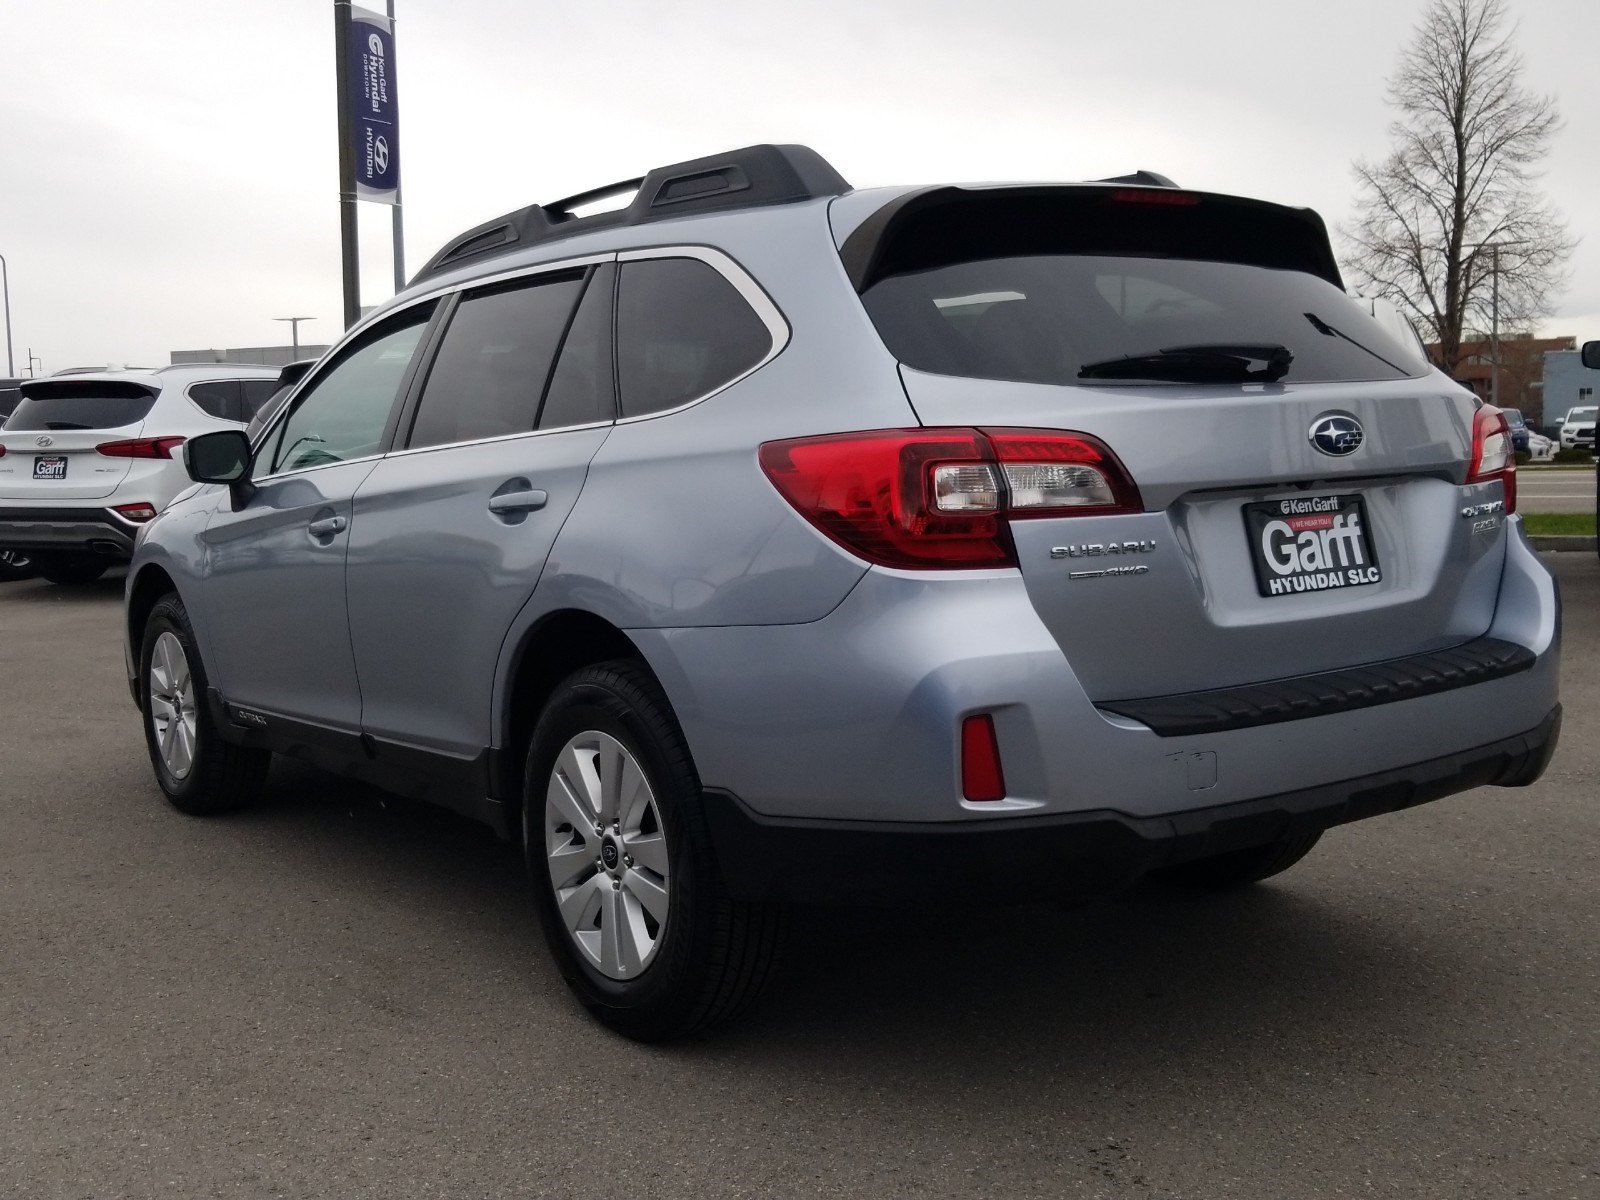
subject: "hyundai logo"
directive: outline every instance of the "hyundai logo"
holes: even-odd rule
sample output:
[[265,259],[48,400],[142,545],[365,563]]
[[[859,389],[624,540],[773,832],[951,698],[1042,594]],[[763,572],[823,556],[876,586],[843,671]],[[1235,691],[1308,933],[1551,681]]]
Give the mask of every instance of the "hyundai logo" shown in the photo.
[[40,447],[48,447],[53,445],[53,439],[47,435],[42,435],[36,438],[36,445]]
[[376,172],[380,175],[387,171],[389,162],[389,149],[386,139],[382,136],[378,136],[374,143],[374,160]]
[[1361,424],[1353,417],[1335,414],[1319,417],[1310,427],[1309,440],[1318,451],[1331,456],[1344,456],[1353,453],[1364,443],[1364,433]]

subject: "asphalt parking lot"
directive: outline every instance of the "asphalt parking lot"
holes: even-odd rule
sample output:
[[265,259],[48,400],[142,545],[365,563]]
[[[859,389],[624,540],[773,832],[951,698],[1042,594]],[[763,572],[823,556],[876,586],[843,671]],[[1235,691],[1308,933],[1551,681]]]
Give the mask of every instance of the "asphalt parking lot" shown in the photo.
[[35,582],[0,586],[0,1194],[6,1197],[413,1196],[1584,1197],[1600,1195],[1600,690],[1600,567],[1592,553],[1552,555],[1566,602],[1565,740],[1546,778],[1529,790],[1485,789],[1333,832],[1304,864],[1247,894],[1200,897],[1150,887],[1075,911],[1035,908],[962,913],[800,912],[786,969],[765,1006],[739,1025],[701,1043],[645,1049],[610,1036],[578,1011],[542,950],[514,854],[478,827],[287,763],[275,767],[268,804],[238,817],[197,821],[169,809],[153,784],[121,670],[119,578],[76,590]]

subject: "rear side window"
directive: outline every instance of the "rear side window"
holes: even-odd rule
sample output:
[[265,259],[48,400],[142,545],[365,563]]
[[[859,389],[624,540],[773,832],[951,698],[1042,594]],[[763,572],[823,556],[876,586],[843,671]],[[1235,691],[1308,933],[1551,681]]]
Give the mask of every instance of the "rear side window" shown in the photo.
[[141,423],[152,408],[158,389],[131,382],[109,381],[46,380],[24,384],[18,405],[6,422],[7,431],[27,431],[116,429]]
[[422,394],[408,443],[413,449],[532,431],[557,350],[583,287],[581,272],[465,294],[451,319]]
[[20,389],[16,384],[10,381],[0,381],[0,422],[4,421],[14,410],[21,397]]
[[1337,277],[1315,218],[1271,205],[1160,192],[1161,202],[1117,198],[1150,193],[1106,191],[1086,194],[960,197],[927,207],[885,233],[872,258],[857,267],[863,303],[885,344],[899,360],[920,370],[956,376],[1053,384],[1136,382],[1228,382],[1273,360],[1272,381],[1364,381],[1420,377],[1430,369],[1416,346],[1398,339],[1332,281]]
[[759,316],[721,273],[697,258],[663,258],[622,264],[616,317],[617,367],[622,415],[637,416],[678,406],[714,391],[760,363],[772,347],[772,336]]
[[247,419],[242,412],[242,401],[240,383],[235,380],[196,383],[187,389],[187,396],[205,413],[220,420],[242,422]]

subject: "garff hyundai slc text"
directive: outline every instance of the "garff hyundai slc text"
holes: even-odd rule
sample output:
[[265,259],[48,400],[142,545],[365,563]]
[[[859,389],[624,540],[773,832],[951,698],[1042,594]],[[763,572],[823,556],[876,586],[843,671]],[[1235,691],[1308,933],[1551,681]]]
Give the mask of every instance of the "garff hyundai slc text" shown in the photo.
[[[732,1014],[769,975],[788,900],[901,901],[937,893],[1012,903],[1105,891],[1150,873],[1201,886],[1243,884],[1285,869],[1330,827],[1488,783],[1526,785],[1545,768],[1559,729],[1557,589],[1521,532],[1507,424],[1346,295],[1320,218],[1307,210],[1188,190],[1146,173],[1095,183],[854,189],[805,147],[759,146],[652,171],[642,179],[514,213],[463,234],[322,359],[257,435],[217,432],[183,446],[195,487],[144,529],[127,584],[128,673],[161,789],[183,811],[211,813],[250,801],[279,751],[481,818],[524,847],[548,944],[579,999],[604,1021],[635,1038],[672,1038]],[[572,208],[612,193],[634,197],[616,212],[577,218]]]

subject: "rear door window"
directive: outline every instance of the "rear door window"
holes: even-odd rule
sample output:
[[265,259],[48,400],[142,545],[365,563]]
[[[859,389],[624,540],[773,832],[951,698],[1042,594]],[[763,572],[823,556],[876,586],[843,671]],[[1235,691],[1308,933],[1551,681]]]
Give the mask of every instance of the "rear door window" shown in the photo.
[[23,385],[21,401],[6,422],[7,431],[56,431],[114,429],[141,423],[152,407],[159,389],[127,381],[69,380],[34,381]]
[[593,272],[563,345],[538,417],[538,428],[547,429],[611,421],[616,415],[614,372],[611,348],[616,264],[604,263]]
[[679,406],[717,390],[760,363],[772,348],[772,337],[766,325],[728,279],[704,261],[684,256],[625,262],[621,268],[616,317],[617,367],[622,415],[629,418]]
[[450,320],[421,396],[408,443],[411,449],[532,432],[558,347],[572,317],[583,283],[582,271],[465,293]]
[[252,379],[240,381],[240,386],[242,397],[242,414],[239,420],[246,421],[253,419],[260,411],[267,401],[273,397],[278,389],[277,379]]

